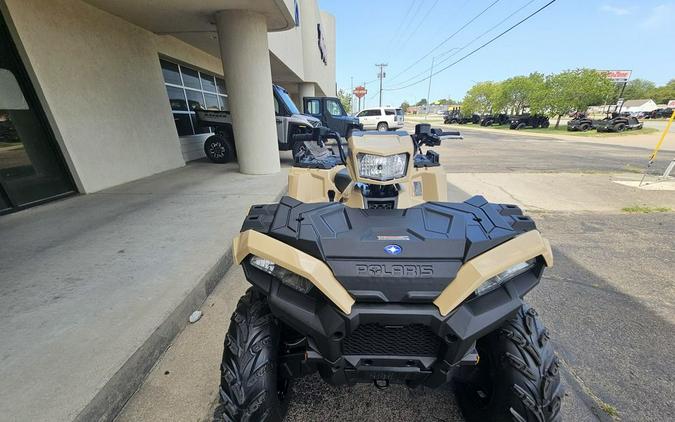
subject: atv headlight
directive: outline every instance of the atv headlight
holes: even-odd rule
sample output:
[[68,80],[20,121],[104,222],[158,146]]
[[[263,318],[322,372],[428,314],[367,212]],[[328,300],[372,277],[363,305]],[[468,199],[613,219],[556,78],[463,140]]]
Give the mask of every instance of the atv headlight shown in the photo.
[[285,285],[293,289],[302,293],[308,293],[311,289],[313,285],[309,280],[282,267],[269,260],[253,255],[250,260],[251,265],[273,276],[281,281]]
[[478,296],[485,294],[495,289],[507,281],[529,270],[535,265],[535,260],[533,259],[528,261],[519,263],[509,268],[503,272],[491,278],[486,281],[474,291],[475,295]]
[[406,173],[408,156],[406,153],[387,156],[382,156],[367,154],[358,154],[359,172],[360,177],[380,181],[384,181],[396,179],[404,177]]

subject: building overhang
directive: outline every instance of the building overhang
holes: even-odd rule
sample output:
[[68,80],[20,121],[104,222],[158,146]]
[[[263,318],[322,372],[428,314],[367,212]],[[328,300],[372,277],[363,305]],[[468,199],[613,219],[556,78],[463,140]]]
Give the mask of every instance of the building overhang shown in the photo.
[[227,10],[242,10],[260,13],[266,17],[268,32],[284,31],[295,27],[293,0],[201,0],[197,1],[175,0],[83,0],[88,3],[154,33],[174,35],[179,38],[184,34],[216,34],[215,14],[220,11]]

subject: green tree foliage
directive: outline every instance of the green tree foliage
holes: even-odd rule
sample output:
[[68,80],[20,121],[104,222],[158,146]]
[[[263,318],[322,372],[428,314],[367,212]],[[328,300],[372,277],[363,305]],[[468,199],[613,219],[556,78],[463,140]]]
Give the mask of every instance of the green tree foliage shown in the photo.
[[652,91],[650,96],[657,104],[661,104],[666,103],[670,100],[675,100],[675,79],[671,79],[666,85],[656,88]]
[[[557,128],[562,116],[572,111],[585,111],[589,106],[603,104],[615,100],[619,92],[616,85],[596,70],[583,68],[560,72],[546,76],[536,72],[526,76],[516,76],[501,82],[478,82],[467,93],[462,103],[462,109],[465,114],[476,113],[483,114],[505,112],[512,114],[520,114],[525,112],[545,114],[558,117]],[[651,81],[636,79],[628,83],[624,92],[624,98],[629,99],[651,98],[656,102],[661,104],[675,98],[675,79],[670,80],[665,86],[656,87]]]
[[428,104],[428,102],[426,98],[422,98],[414,105],[419,106],[423,106]]
[[614,93],[616,88],[613,82],[595,70],[591,69],[576,69],[561,72],[557,74],[550,75],[547,79],[546,83],[547,87],[546,104],[546,108],[549,114],[559,116],[555,126],[558,128],[561,116],[572,111],[585,111],[590,105],[601,104]]
[[536,72],[526,76],[518,76],[510,78],[501,83],[501,89],[500,100],[496,102],[498,106],[496,111],[506,108],[513,114],[522,114],[527,106],[532,113],[540,113],[544,111],[546,107],[546,101],[547,95],[544,75]]
[[650,81],[642,79],[633,79],[627,83],[624,92],[623,96],[626,100],[643,99],[650,99],[656,87],[654,83]]
[[481,114],[492,113],[494,109],[499,109],[499,103],[496,107],[494,103],[498,103],[501,97],[501,92],[500,85],[501,84],[489,81],[476,83],[467,93],[462,102],[462,109],[464,113],[469,114],[476,113]]
[[339,89],[337,94],[338,98],[342,104],[347,114],[351,114],[352,110],[351,109],[351,93],[343,89]]
[[400,108],[402,109],[404,113],[407,113],[408,109],[410,106],[409,102],[406,100],[404,100],[401,104]]

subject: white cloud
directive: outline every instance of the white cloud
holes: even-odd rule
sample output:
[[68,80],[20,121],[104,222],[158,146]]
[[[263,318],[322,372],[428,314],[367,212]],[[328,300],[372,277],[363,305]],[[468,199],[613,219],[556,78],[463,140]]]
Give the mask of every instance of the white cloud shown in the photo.
[[672,29],[675,24],[675,4],[671,3],[669,4],[663,4],[656,6],[652,9],[644,20],[640,22],[640,26],[645,29],[655,30],[660,29]]
[[624,7],[616,6],[608,4],[605,4],[600,7],[601,12],[602,11],[612,13],[618,16],[623,16],[627,15],[631,13],[631,9]]

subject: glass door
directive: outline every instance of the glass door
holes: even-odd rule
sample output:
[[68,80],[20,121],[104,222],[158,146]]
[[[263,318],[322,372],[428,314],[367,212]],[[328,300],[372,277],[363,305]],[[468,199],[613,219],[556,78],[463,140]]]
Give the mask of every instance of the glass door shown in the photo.
[[25,207],[73,192],[74,188],[71,178],[64,164],[50,127],[47,122],[29,79],[12,43],[4,21],[0,20],[0,212],[5,212]]

